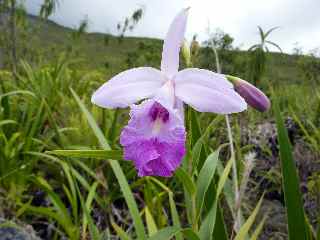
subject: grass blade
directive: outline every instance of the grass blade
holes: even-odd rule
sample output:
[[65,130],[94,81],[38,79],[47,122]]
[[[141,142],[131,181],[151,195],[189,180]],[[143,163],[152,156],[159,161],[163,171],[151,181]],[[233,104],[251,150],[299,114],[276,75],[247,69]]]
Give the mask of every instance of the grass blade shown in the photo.
[[56,150],[52,151],[48,151],[45,153],[60,156],[71,157],[90,158],[99,158],[106,159],[119,160],[123,160],[123,153],[122,151],[114,150]]
[[301,193],[299,187],[299,181],[295,164],[292,153],[292,148],[288,136],[278,104],[276,102],[275,107],[276,119],[278,135],[278,140],[280,147],[280,154],[281,166],[283,181],[283,187],[287,214],[289,239],[292,240],[296,240],[307,239],[307,232],[304,212],[302,198]]
[[263,200],[264,194],[260,199],[254,210],[251,214],[247,220],[240,229],[238,233],[235,238],[235,240],[241,240],[246,239],[246,237],[250,229],[253,224],[260,209]]
[[249,240],[258,240],[258,238],[261,233],[266,220],[266,217],[264,217],[257,227],[253,233],[251,239]]
[[176,227],[168,227],[164,228],[159,231],[154,235],[147,240],[168,240],[172,239],[175,235],[181,231],[181,229]]
[[148,207],[146,205],[145,210],[145,216],[148,232],[150,237],[155,234],[158,230],[157,226],[156,225],[155,221]]
[[131,240],[131,239],[127,233],[119,226],[116,223],[112,222],[111,223],[111,224],[114,229],[121,240]]
[[[121,190],[122,191],[132,217],[138,239],[143,240],[147,238],[146,235],[142,219],[141,219],[137,205],[130,188],[127,180],[120,165],[117,161],[110,161],[110,165],[119,183]],[[91,128],[98,139],[101,146],[104,150],[111,150],[111,149],[103,134],[101,130],[98,126],[90,112],[89,112],[76,93],[71,89],[72,95],[73,95],[81,110],[86,117]]]

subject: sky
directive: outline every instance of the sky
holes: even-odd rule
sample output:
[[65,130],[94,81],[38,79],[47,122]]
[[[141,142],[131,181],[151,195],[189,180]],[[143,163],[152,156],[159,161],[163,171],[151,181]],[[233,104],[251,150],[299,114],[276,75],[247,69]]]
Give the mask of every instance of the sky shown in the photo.
[[[191,7],[189,16],[186,36],[187,40],[191,40],[193,35],[197,33],[199,41],[207,40],[208,36],[208,27],[212,32],[218,28],[231,35],[234,39],[234,46],[239,47],[245,50],[259,41],[258,25],[267,30],[278,25],[279,28],[272,33],[268,39],[280,45],[284,52],[291,53],[294,47],[301,47],[305,53],[315,48],[320,47],[320,0],[210,0],[106,0],[59,0],[60,4],[56,12],[50,19],[62,25],[70,27],[74,27],[78,26],[81,20],[87,17],[89,20],[89,31],[117,34],[117,23],[122,21],[133,13],[135,9],[142,7],[144,10],[144,16],[135,29],[126,35],[135,36],[151,37],[163,39],[170,24],[175,15],[184,7]],[[43,0],[26,0],[27,10],[33,14],[38,14],[39,7]],[[271,51],[277,51],[275,48]]]

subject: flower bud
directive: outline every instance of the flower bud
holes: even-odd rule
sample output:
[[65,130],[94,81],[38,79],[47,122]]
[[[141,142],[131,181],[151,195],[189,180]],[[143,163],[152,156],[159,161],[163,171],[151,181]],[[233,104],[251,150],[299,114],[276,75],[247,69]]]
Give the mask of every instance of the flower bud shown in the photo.
[[191,43],[191,53],[192,57],[197,57],[199,53],[200,47],[199,43],[198,42],[195,37],[194,38]]
[[230,76],[226,76],[229,81],[231,81],[234,85],[235,90],[240,96],[244,98],[248,105],[261,112],[265,112],[269,109],[271,104],[269,98],[260,90],[253,85],[246,81],[236,77]]
[[191,62],[191,58],[190,47],[188,43],[186,42],[188,41],[184,41],[182,47],[182,55],[186,63],[187,67],[190,67],[192,63]]

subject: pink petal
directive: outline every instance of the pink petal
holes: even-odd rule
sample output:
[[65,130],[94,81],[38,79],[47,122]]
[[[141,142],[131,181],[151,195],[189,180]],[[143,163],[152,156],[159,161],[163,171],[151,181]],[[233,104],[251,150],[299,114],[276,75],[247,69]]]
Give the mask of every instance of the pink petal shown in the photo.
[[211,71],[193,68],[194,69],[186,69],[178,73],[174,79],[175,85],[175,93],[177,98],[188,104],[200,112],[212,112],[222,114],[229,114],[243,111],[247,108],[247,104],[239,94],[234,91],[233,86],[224,76],[224,75],[211,72]]
[[92,96],[91,101],[98,106],[107,108],[126,107],[142,99],[152,97],[159,88],[164,84],[166,80],[163,74],[159,70],[149,67],[141,67],[139,68],[134,68],[120,73],[101,86]]
[[177,15],[171,24],[168,32],[164,41],[162,56],[161,66],[161,70],[169,77],[171,77],[177,73],[179,66],[179,56],[180,48],[183,42],[186,26],[188,13],[188,9],[184,9]]
[[151,98],[138,105],[131,105],[130,119],[128,124],[122,131],[120,138],[120,143],[124,149],[124,159],[133,161],[138,171],[138,176],[144,176],[151,175],[167,177],[171,176],[175,170],[180,164],[185,153],[186,132],[185,131],[184,122],[176,111],[166,108]]

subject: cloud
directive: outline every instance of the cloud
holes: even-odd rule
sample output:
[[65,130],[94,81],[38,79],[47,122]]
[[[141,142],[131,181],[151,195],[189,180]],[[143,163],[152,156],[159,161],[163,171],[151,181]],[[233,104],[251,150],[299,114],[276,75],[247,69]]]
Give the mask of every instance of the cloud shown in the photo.
[[[309,50],[320,46],[320,18],[319,14],[320,6],[320,1],[316,0],[262,0],[258,1],[254,0],[225,0],[221,1],[213,0],[119,0],[115,1],[105,0],[60,0],[60,6],[58,10],[51,19],[59,23],[73,28],[79,24],[80,20],[87,16],[90,24],[90,31],[99,32],[108,32],[113,34],[117,33],[116,27],[117,23],[131,14],[136,9],[143,6],[145,10],[145,14],[142,20],[133,32],[128,35],[143,36],[160,38],[164,37],[171,21],[177,12],[182,8],[187,6],[191,6],[190,15],[188,25],[187,36],[190,40],[192,35],[197,33],[201,40],[205,40],[207,36],[206,30],[209,24],[211,30],[217,28],[221,28],[235,38],[235,44],[245,49],[251,45],[259,41],[259,36],[257,28],[258,25],[264,29],[268,29],[275,26],[281,27],[270,35],[270,39],[280,45],[286,52],[290,52],[296,42],[305,50]],[[25,2],[27,2],[28,10],[32,13],[37,14],[42,0],[30,0]]]

